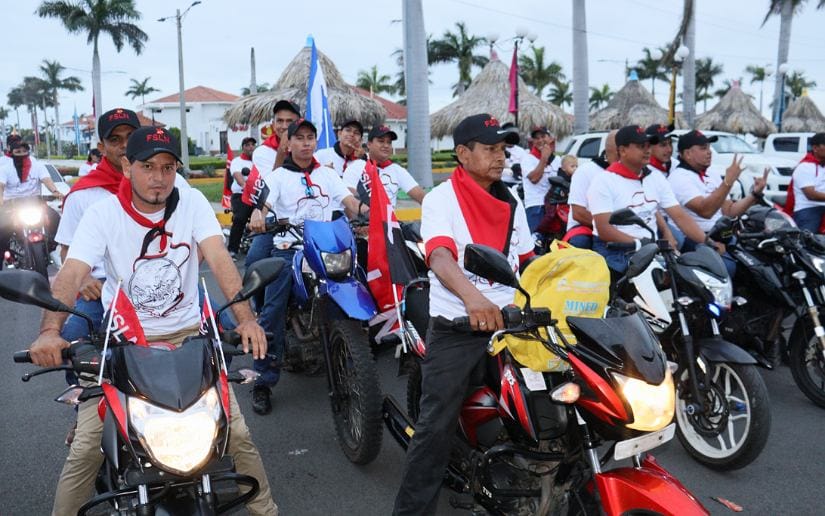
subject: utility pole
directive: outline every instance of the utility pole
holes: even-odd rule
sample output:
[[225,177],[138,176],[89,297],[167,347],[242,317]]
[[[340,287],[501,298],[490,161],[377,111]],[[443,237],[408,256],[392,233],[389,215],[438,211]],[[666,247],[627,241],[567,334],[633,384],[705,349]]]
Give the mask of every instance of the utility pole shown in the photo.
[[[254,95],[257,94],[256,72],[255,53],[254,46],[251,49],[251,59],[250,57],[251,72],[250,95]],[[249,123],[249,136],[257,139],[256,134],[256,125]]]
[[178,43],[179,91],[179,105],[181,121],[181,143],[181,155],[184,171],[188,172],[190,163],[188,145],[188,138],[186,118],[186,105],[184,93],[184,74],[182,44],[182,37],[181,16],[179,8],[176,12],[177,33]]

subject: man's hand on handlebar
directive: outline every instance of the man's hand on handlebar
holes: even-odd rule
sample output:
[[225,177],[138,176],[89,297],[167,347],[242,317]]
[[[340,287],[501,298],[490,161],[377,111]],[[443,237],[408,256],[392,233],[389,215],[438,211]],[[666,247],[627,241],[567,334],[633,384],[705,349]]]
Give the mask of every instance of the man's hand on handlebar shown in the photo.
[[58,330],[53,329],[43,331],[37,339],[32,345],[29,351],[32,363],[41,367],[59,367],[63,362],[61,351],[69,346],[69,343],[61,337]]
[[266,355],[268,343],[264,331],[253,318],[238,324],[235,330],[241,337],[241,343],[243,351],[247,354],[251,349],[254,359],[263,359]]
[[260,209],[256,209],[252,212],[248,226],[251,231],[259,233],[265,231],[265,223],[263,215]]
[[102,282],[90,276],[88,276],[81,285],[79,293],[85,301],[92,301],[100,299],[102,294]]
[[470,321],[470,327],[476,331],[492,332],[504,329],[504,324],[500,308],[490,301],[479,292],[470,299],[465,301],[465,308],[468,314]]

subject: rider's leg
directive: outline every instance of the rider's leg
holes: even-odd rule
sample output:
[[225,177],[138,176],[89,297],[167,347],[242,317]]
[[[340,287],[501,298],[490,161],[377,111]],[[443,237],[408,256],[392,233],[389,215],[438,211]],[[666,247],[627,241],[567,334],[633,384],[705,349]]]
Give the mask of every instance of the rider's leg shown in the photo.
[[287,262],[277,278],[266,287],[264,303],[259,315],[259,323],[265,331],[272,332],[274,337],[269,345],[266,358],[253,361],[254,370],[260,374],[254,385],[272,387],[278,383],[280,375],[280,366],[283,362],[285,346],[286,318],[287,307],[292,287],[292,259],[295,251],[275,249],[273,256],[281,258]]

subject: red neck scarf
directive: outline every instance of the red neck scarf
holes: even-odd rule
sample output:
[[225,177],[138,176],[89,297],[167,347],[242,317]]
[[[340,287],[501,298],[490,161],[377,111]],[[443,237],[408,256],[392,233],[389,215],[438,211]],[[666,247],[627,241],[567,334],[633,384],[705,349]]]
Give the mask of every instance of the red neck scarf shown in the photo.
[[669,172],[669,164],[662,162],[655,157],[651,155],[650,160],[650,165],[666,174],[666,176]]
[[[788,186],[786,201],[783,210],[789,215],[793,216],[795,204],[795,194],[794,189],[793,180],[792,178]],[[818,176],[819,168],[824,165],[820,161],[816,159],[812,152],[808,152],[799,163],[797,167],[804,163],[812,163],[815,167],[815,175]]]
[[27,181],[32,165],[30,156],[26,155],[23,159],[21,169],[17,169],[17,164],[16,157],[12,155],[12,159],[14,162],[15,169],[17,172],[18,178],[21,184]]
[[119,186],[124,176],[121,171],[115,169],[107,159],[103,157],[95,169],[85,176],[79,179],[72,187],[67,196],[77,191],[98,187],[102,188],[113,194],[117,194]]
[[241,158],[244,160],[251,161],[252,159],[251,155],[245,153],[241,153]]
[[271,148],[276,151],[279,147],[280,143],[279,137],[278,139],[277,133],[274,133],[261,144]]
[[540,160],[541,158],[541,153],[535,146],[531,146],[530,153],[532,155],[538,159]]
[[623,164],[621,162],[617,161],[608,166],[605,170],[612,173],[616,174],[624,178],[633,180],[642,181],[643,176],[638,173],[636,173],[631,170]]
[[[459,165],[453,173],[450,179],[454,191],[464,220],[474,243],[487,245],[501,251],[509,248],[511,221],[514,206],[509,202],[493,196],[490,192],[484,189]],[[502,188],[504,195],[510,195],[506,193],[506,188]],[[498,185],[493,184],[491,190]]]
[[154,222],[149,219],[136,210],[133,204],[132,199],[133,192],[129,181],[123,180],[120,184],[119,188],[117,192],[117,197],[123,209],[135,222],[144,227],[150,228],[144,240],[141,258],[145,254],[150,242],[159,235],[161,239],[160,246],[161,253],[165,250],[167,245],[168,237],[165,227],[166,223],[176,208],[179,199],[179,195],[175,187],[167,200],[164,215],[158,222]]
[[371,158],[369,158],[368,161],[376,165],[377,168],[382,169],[383,169],[393,164],[393,162],[389,159],[384,160],[384,161],[379,163],[374,160]]

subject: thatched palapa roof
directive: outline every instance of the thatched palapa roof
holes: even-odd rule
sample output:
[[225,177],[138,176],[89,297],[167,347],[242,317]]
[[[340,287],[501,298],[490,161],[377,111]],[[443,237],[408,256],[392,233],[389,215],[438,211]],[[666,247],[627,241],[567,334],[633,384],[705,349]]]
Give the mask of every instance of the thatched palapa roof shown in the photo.
[[[509,81],[509,68],[499,60],[494,57],[473,80],[468,88],[457,100],[430,115],[432,137],[438,138],[450,135],[461,120],[474,114],[487,113],[495,117],[502,123],[514,120],[513,114],[509,113],[510,86]],[[542,100],[531,92],[523,80],[519,77],[519,129],[525,133],[538,126],[546,126],[560,138],[572,133],[572,124],[562,109],[555,105]]]
[[[638,125],[644,127],[654,124],[660,124],[667,123],[668,117],[668,111],[659,105],[652,94],[645,88],[635,76],[631,74],[631,79],[615,94],[605,107],[597,111],[590,116],[590,129],[596,131],[608,131],[631,125]],[[682,120],[677,115],[676,128],[682,127]]]
[[[287,99],[296,103],[305,112],[311,53],[311,47],[304,47],[293,59],[285,69],[271,91],[245,96],[238,100],[224,115],[224,119],[228,125],[243,124],[258,124],[272,120],[274,106],[278,100]],[[333,123],[338,126],[349,120],[358,120],[367,128],[384,122],[386,111],[378,102],[357,93],[354,88],[345,82],[333,62],[320,49],[317,53],[323,71],[327,88],[328,102]]]
[[713,108],[698,116],[696,120],[696,128],[702,130],[716,130],[742,134],[749,133],[759,137],[764,137],[771,133],[776,132],[776,128],[772,122],[762,116],[751,100],[735,82],[728,92]]
[[811,98],[804,94],[801,97],[791,103],[784,113],[782,120],[782,130],[789,132],[825,132],[825,118]]

